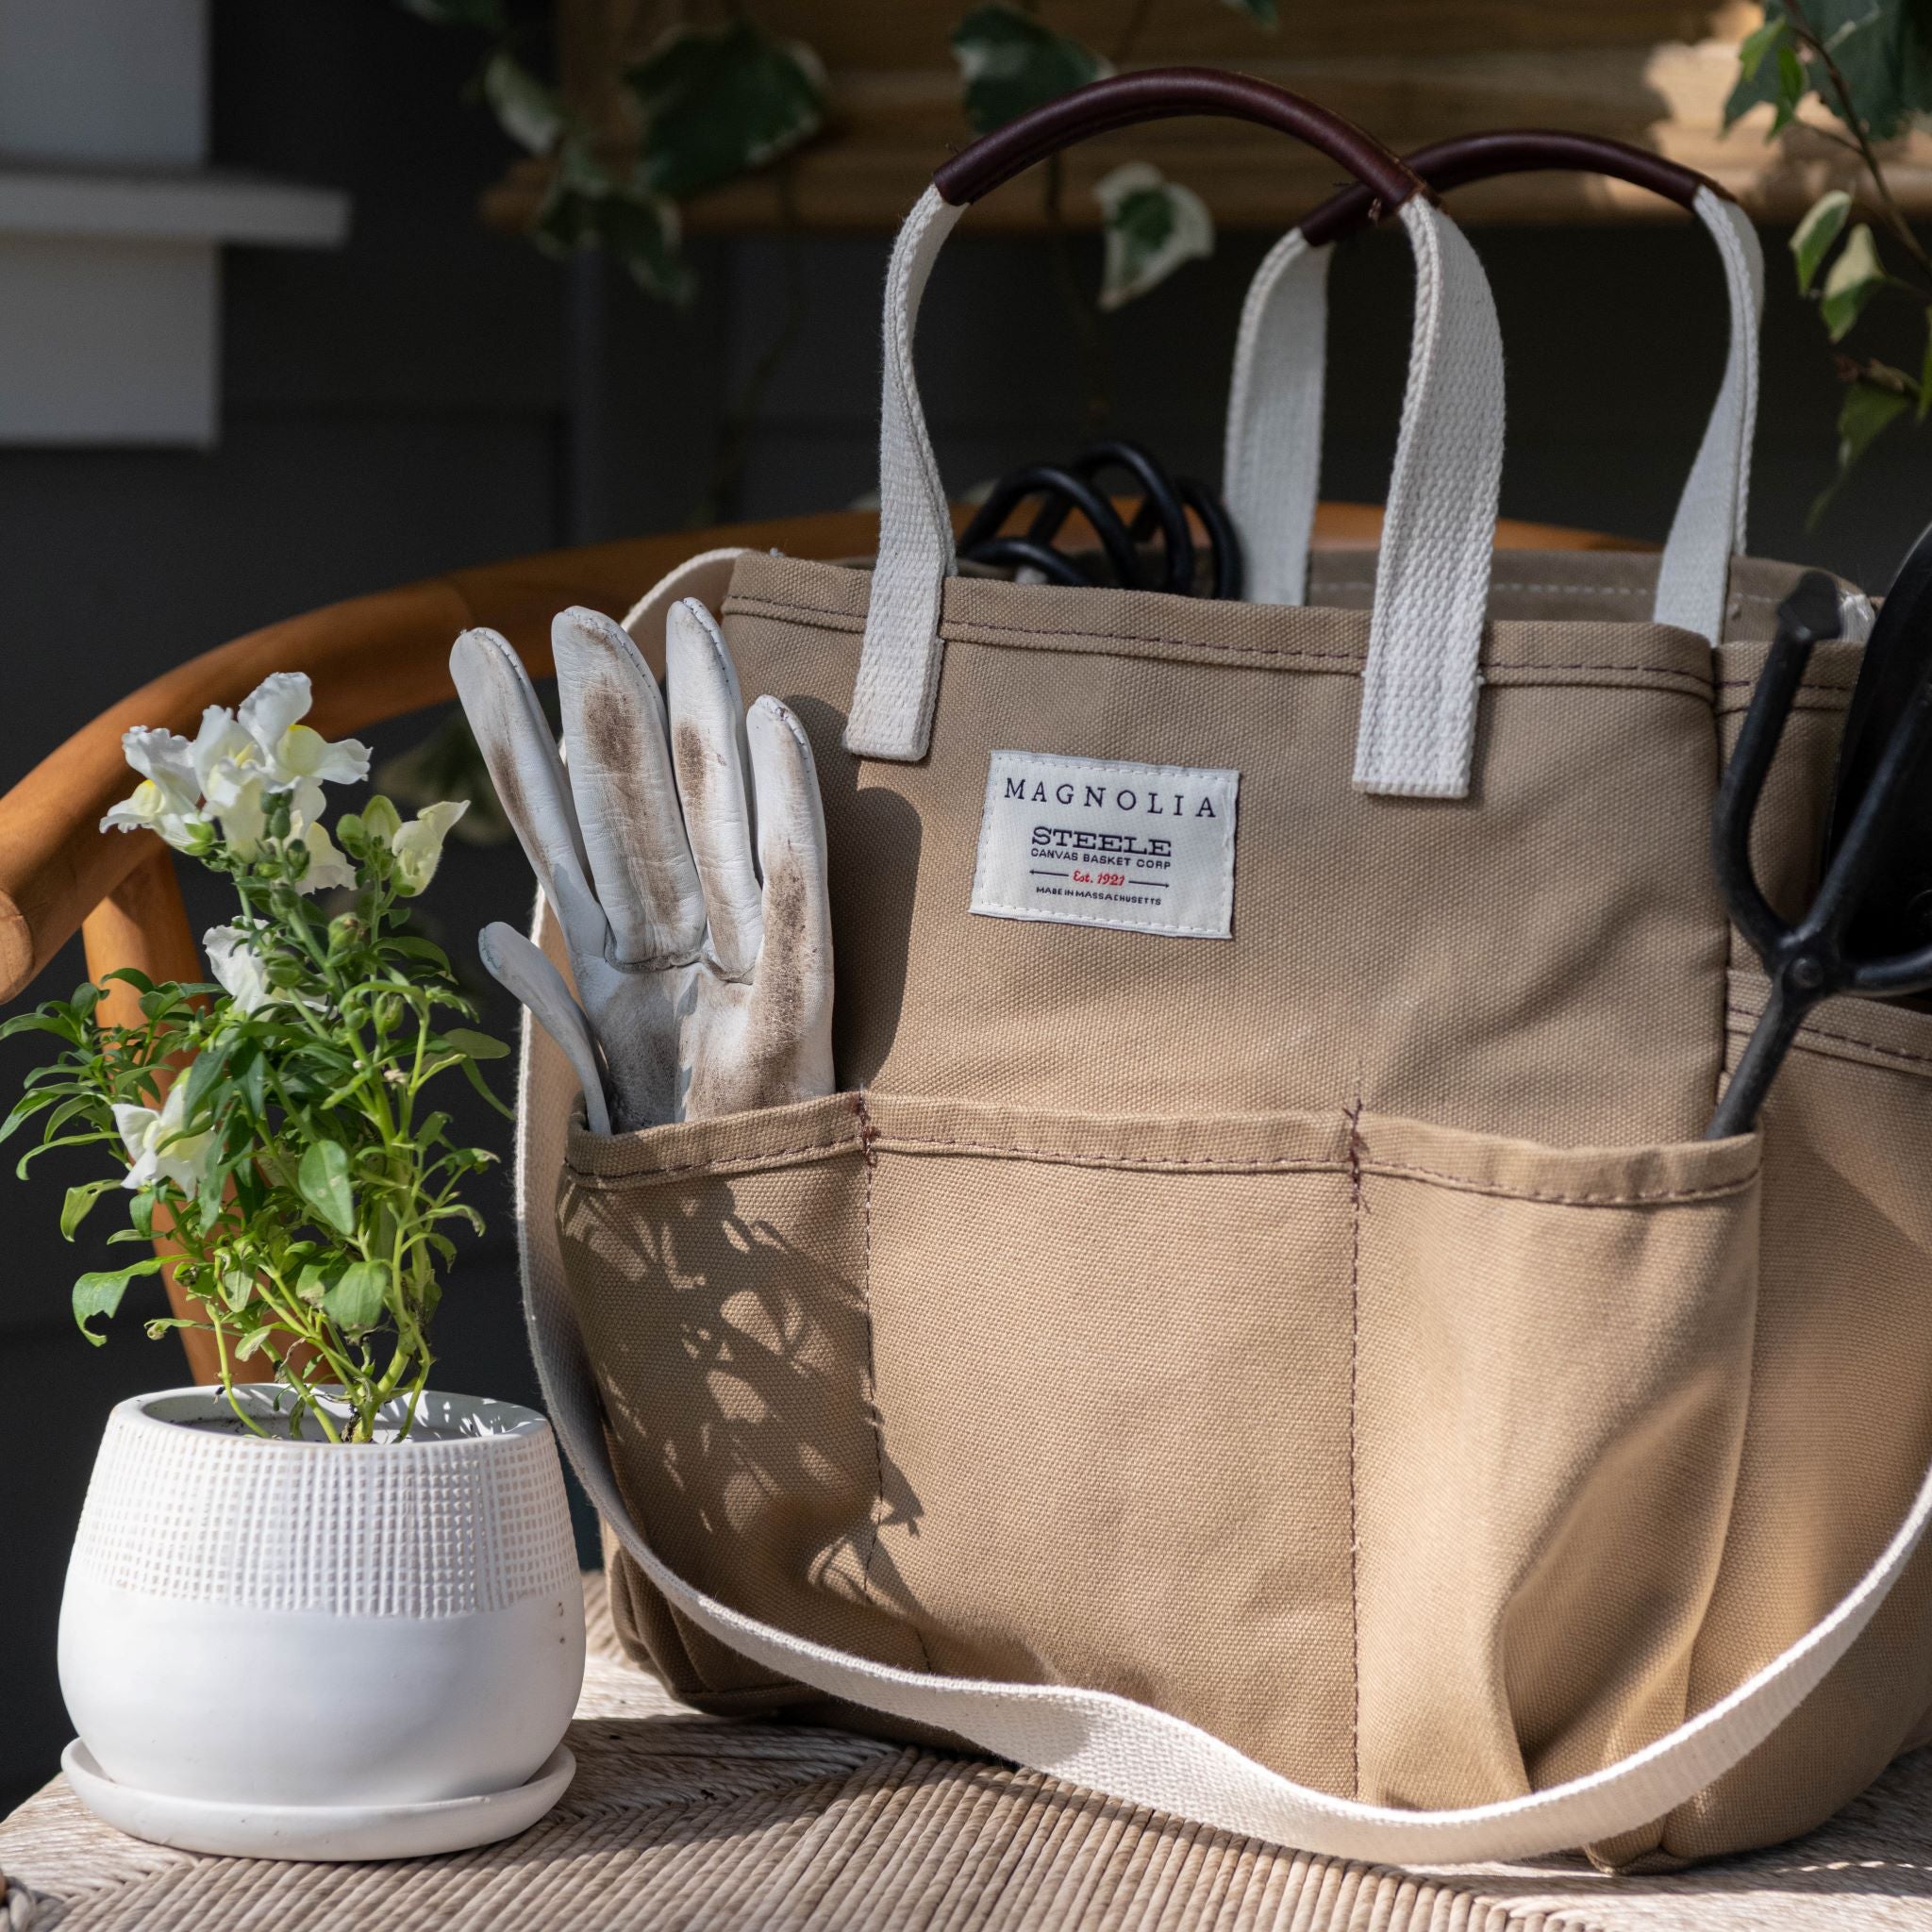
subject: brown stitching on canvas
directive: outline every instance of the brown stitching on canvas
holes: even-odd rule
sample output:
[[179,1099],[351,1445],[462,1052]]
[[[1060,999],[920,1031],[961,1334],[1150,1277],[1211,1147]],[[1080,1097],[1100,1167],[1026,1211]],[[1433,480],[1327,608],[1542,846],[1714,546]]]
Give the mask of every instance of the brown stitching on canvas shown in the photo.
[[[855,1110],[860,1122],[858,1141],[843,1139],[740,1159],[658,1168],[640,1174],[611,1177],[570,1172],[586,1185],[651,1183],[702,1173],[741,1173],[806,1156],[861,1152],[871,1167],[877,1150],[914,1152],[924,1150],[991,1158],[1010,1158],[1131,1172],[1352,1173],[1358,1163],[1364,1173],[1431,1181],[1453,1189],[1499,1198],[1577,1207],[1644,1207],[1721,1198],[1750,1186],[1757,1172],[1699,1189],[1607,1193],[1573,1193],[1507,1187],[1426,1167],[1377,1160],[1353,1137],[1346,1157],[1135,1156],[1014,1141],[1002,1142],[881,1130],[855,1095]],[[1932,1064],[1932,1058],[1872,1045],[1871,1051]]]
[[[851,1095],[864,1164],[862,1273],[861,1299],[864,1312],[866,1343],[866,1398],[872,1415],[875,1465],[874,1497],[870,1514],[871,1537],[862,1561],[862,1586],[867,1602],[877,1604],[871,1573],[880,1546],[882,1521],[887,1509],[882,1411],[878,1392],[875,1335],[872,1291],[874,1195],[878,1133],[866,1107],[862,1090]],[[934,1669],[917,1623],[908,1616],[905,1621],[917,1645],[924,1669],[929,1675]]]
[[1665,1206],[1724,1199],[1748,1190],[1759,1176],[1757,1167],[1740,1177],[1703,1188],[1609,1194],[1574,1194],[1505,1187],[1419,1166],[1368,1159],[1364,1172],[1391,1177],[1425,1180],[1458,1191],[1529,1203],[1588,1208],[1614,1208]]
[[1328,1157],[1142,1157],[1057,1148],[1041,1144],[987,1142],[940,1137],[921,1137],[899,1133],[883,1133],[878,1136],[881,1145],[895,1151],[932,1149],[986,1157],[1032,1158],[1049,1162],[1155,1172],[1185,1171],[1345,1173],[1347,1162]]
[[[1852,689],[1852,684],[1838,684],[1815,681],[1804,681],[1794,688],[1797,691],[1837,696],[1847,696]],[[1752,691],[1756,688],[1757,680],[1753,678],[1728,678],[1718,680],[1716,688],[1721,691],[1733,690]]]
[[1362,1204],[1362,1144],[1359,1128],[1363,1101],[1358,1084],[1356,1101],[1348,1118],[1348,1165],[1351,1215],[1349,1278],[1350,1337],[1349,1379],[1349,1447],[1348,1469],[1350,1541],[1350,1589],[1353,1713],[1351,1738],[1351,1796],[1360,1798],[1361,1669],[1360,1664],[1359,1597],[1358,1439],[1359,1287]]
[[848,1136],[756,1154],[677,1164],[654,1166],[611,1172],[581,1168],[567,1159],[564,1166],[573,1178],[590,1186],[643,1183],[707,1173],[727,1174],[750,1171],[802,1158],[863,1149],[863,1134],[856,1141]]
[[[1932,1066],[1932,1055],[1881,1044],[1854,1036],[1831,1031],[1807,1024],[1801,1028],[1793,1043],[1800,1048],[1808,1041],[1826,1041],[1889,1058],[1918,1065]],[[1727,1008],[1726,1021],[1739,1023],[1740,1030],[1749,1031],[1762,1015],[1735,1008]]]
[[[1185,639],[1173,636],[1028,625],[1011,625],[978,619],[964,619],[941,625],[941,636],[947,642],[980,642],[972,633],[982,632],[1120,644],[1134,644],[1317,662],[1339,662],[1359,667],[1365,662],[1365,652]],[[1488,659],[1480,666],[1483,671],[1588,673],[1637,675],[1674,680],[1703,695],[1711,690],[1711,681],[1693,673],[1654,664],[1586,662],[1540,663],[1533,660]],[[769,605],[764,615],[846,618],[846,614],[818,606]],[[847,619],[848,627],[858,628],[859,619]],[[740,608],[739,600],[733,600],[726,614]]]

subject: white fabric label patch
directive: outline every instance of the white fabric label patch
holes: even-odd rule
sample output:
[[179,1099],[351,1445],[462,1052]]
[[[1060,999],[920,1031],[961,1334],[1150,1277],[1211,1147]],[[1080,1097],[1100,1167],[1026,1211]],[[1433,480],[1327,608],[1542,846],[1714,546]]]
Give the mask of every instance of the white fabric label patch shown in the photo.
[[1202,938],[1231,939],[1238,772],[1058,757],[1019,751],[991,753],[970,910],[990,917],[1064,923]]

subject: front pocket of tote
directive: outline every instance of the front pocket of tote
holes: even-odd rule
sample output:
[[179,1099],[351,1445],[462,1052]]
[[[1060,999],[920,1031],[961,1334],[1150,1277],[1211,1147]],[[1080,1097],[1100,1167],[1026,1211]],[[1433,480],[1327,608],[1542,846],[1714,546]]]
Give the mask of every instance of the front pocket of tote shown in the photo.
[[[1932,1452],[1932,1014],[1892,1004],[1839,997],[1813,1011],[1771,1091],[1764,1116],[1763,1261],[1751,1421],[1724,1577],[1697,1653],[1691,1693],[1700,1706],[1724,1695],[1826,1615],[1879,1555],[1909,1507]],[[1739,1769],[1674,1817],[1665,1845],[1677,1856],[1701,1857],[1794,1836],[1849,1800],[1901,1749],[1924,1739],[1924,1715],[1932,1699],[1932,1652],[1924,1636],[1932,1613],[1932,1546],[1924,1546],[1857,1642],[1827,1678]],[[1755,969],[1731,974],[1730,1044],[1733,1065],[1764,1006],[1765,981]]]
[[[557,1206],[565,1277],[600,1387],[614,1470],[633,1519],[660,1558],[697,1589],[798,1635],[897,1664],[920,1662],[907,1612],[874,1560],[879,1520],[891,1514],[898,1490],[875,1424],[865,1288],[868,1162],[855,1100],[846,1094],[802,1105],[603,1138],[574,1128]],[[626,1563],[627,1598],[640,1637],[673,1690],[704,1705],[785,1701],[779,1681],[675,1613]]]
[[[1721,1543],[1748,1379],[1755,1150],[1748,1142],[1643,1154],[1564,1154],[1399,1122],[1329,1114],[1172,1121],[1069,1117],[874,1094],[574,1146],[561,1211],[570,1275],[605,1391],[627,1499],[659,1553],[696,1585],[790,1629],[914,1670],[1109,1690],[1184,1716],[1290,1776],[1335,1791],[1462,1803],[1508,1794],[1606,1709],[1616,1718],[1682,1660]],[[1614,1656],[1579,1670],[1564,1645],[1619,1642],[1660,1640],[1673,1659],[1648,1671]]]
[[1357,1253],[1357,1514],[1360,1795],[1376,1802],[1420,1807],[1462,1806],[1545,1788],[1613,1762],[1684,1721],[1692,1655],[1724,1557],[1750,1398],[1758,1258],[1758,1145],[1755,1139],[1634,1150],[1557,1150],[1372,1116],[1361,1123]]

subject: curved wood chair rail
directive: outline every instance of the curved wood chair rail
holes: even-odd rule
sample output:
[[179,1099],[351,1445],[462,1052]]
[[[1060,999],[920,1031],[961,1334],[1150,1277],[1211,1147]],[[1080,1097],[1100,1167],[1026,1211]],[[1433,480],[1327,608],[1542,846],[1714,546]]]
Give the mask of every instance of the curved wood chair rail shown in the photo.
[[[675,564],[703,550],[735,544],[817,558],[869,555],[876,546],[875,514],[839,512],[631,540],[488,565],[332,605],[249,634],[177,665],[106,710],[40,763],[0,800],[0,1003],[22,994],[77,928],[83,932],[90,975],[134,966],[156,979],[199,980],[204,974],[168,850],[151,834],[101,834],[99,819],[134,783],[121,753],[122,733],[138,724],[192,734],[207,705],[234,706],[273,671],[306,670],[314,681],[314,708],[308,722],[329,738],[343,736],[453,697],[447,653],[458,632],[479,623],[503,631],[537,676],[551,675],[550,618],[576,603],[621,614]],[[1624,540],[1554,525],[1499,523],[1497,542],[1511,548],[1640,548]],[[1381,510],[1361,505],[1323,505],[1316,538],[1326,545],[1372,547],[1379,533]],[[205,1337],[183,1333],[197,1380],[213,1380],[213,1358]],[[103,1003],[103,1017],[125,1019],[133,1002],[123,985]]]

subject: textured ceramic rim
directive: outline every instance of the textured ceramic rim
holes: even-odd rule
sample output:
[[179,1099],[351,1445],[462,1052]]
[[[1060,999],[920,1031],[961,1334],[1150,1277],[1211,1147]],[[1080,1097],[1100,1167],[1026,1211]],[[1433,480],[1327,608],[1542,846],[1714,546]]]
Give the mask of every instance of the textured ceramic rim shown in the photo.
[[568,1744],[560,1743],[529,1780],[503,1790],[475,1796],[396,1806],[308,1807],[227,1803],[157,1793],[120,1784],[102,1772],[82,1740],[75,1739],[63,1750],[60,1766],[88,1809],[105,1822],[138,1838],[183,1849],[225,1856],[335,1861],[439,1855],[500,1841],[529,1828],[551,1810],[575,1777],[577,1763]]
[[[431,1437],[354,1445],[354,1453],[461,1451],[479,1441],[520,1439],[546,1432],[550,1425],[546,1417],[532,1407],[493,1398],[466,1396],[426,1390],[418,1404],[418,1420],[428,1423],[467,1418],[480,1425],[458,1437]],[[171,1430],[204,1420],[217,1420],[233,1412],[220,1385],[190,1385],[139,1394],[117,1404],[109,1415],[140,1427]],[[279,1391],[276,1384],[242,1384],[234,1392],[258,1423],[286,1424],[288,1411],[270,1406]],[[337,1451],[343,1446],[314,1438],[258,1437],[239,1434],[217,1439],[279,1451]],[[382,1412],[402,1411],[405,1400],[396,1397]]]

